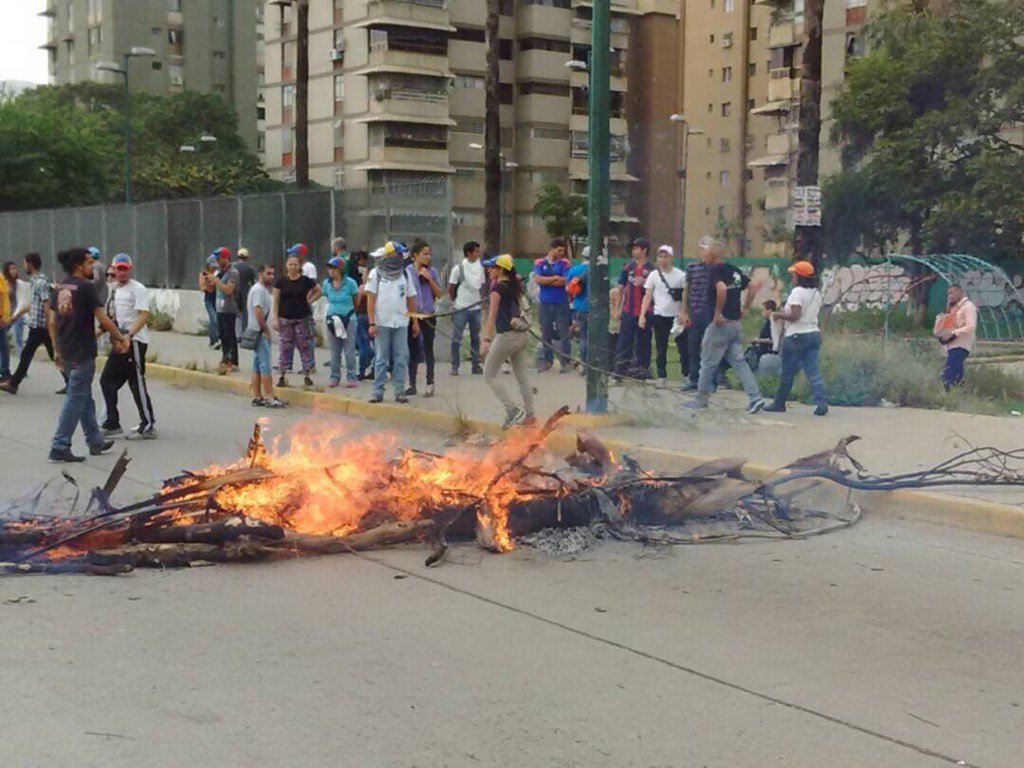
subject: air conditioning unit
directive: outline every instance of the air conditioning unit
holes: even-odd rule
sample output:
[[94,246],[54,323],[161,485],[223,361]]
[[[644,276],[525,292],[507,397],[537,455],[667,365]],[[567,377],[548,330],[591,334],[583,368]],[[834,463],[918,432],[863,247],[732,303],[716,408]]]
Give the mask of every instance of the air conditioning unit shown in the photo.
[[173,86],[183,86],[184,82],[183,81],[183,77],[178,75],[170,75],[170,84]]
[[721,48],[731,48],[733,43],[733,39],[731,34],[727,34],[723,36],[721,43]]
[[340,48],[332,48],[330,52],[330,59],[333,61],[340,61],[344,59],[344,47]]
[[392,89],[388,87],[381,86],[376,89],[374,96],[377,101],[383,101],[391,98],[392,93]]

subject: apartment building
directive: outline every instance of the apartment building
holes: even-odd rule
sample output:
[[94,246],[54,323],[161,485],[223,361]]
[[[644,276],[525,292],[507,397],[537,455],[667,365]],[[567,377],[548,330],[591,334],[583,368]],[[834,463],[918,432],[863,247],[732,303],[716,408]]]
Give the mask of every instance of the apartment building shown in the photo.
[[[408,188],[447,177],[450,181],[454,243],[481,238],[484,221],[483,145],[486,5],[482,0],[311,0],[309,11],[309,152],[311,180],[342,189]],[[587,0],[503,0],[500,24],[500,96],[505,249],[524,255],[543,253],[548,237],[543,221],[532,213],[537,194],[544,183],[553,182],[574,193],[585,194],[588,180],[587,155],[588,74],[566,64],[589,60],[592,3]],[[675,19],[676,0],[612,0],[612,235],[623,243],[641,224],[633,211],[640,177],[631,171],[627,114],[633,26],[652,15]],[[266,4],[266,164],[273,175],[288,179],[294,174],[295,10],[285,1]]]
[[49,19],[48,36],[42,47],[48,51],[51,83],[60,85],[86,81],[119,82],[117,73],[97,71],[96,63],[111,62],[123,65],[125,54],[135,47],[152,49],[156,55],[129,59],[129,82],[132,90],[163,94],[186,90],[220,94],[238,113],[240,133],[253,148],[257,148],[260,80],[259,63],[260,16],[263,0],[50,0],[42,14]]

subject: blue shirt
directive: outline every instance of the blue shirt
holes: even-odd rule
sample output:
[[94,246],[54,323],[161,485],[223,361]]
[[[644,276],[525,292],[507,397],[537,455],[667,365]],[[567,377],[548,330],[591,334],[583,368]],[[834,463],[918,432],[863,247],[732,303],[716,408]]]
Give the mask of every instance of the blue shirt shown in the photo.
[[589,262],[584,262],[575,266],[571,267],[566,275],[567,283],[577,277],[581,279],[583,286],[583,291],[571,300],[571,309],[578,312],[589,312]]
[[[535,275],[546,277],[556,276],[565,277],[571,266],[568,260],[560,259],[552,263],[549,259],[545,257],[536,261],[533,271]],[[567,295],[564,286],[539,285],[539,298],[541,303],[548,304],[557,304],[566,303]]]
[[340,288],[334,287],[332,278],[325,279],[322,285],[323,294],[328,300],[327,316],[344,316],[354,311],[354,298],[358,291],[358,285],[351,277],[343,276]]

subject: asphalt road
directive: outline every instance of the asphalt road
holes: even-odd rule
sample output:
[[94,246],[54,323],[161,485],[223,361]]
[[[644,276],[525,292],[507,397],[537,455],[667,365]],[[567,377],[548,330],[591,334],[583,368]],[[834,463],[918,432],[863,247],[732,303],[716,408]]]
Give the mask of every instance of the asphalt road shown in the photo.
[[[609,546],[569,561],[548,561],[526,548],[500,557],[461,546],[441,569],[424,569],[422,548],[257,565],[137,573],[118,578],[31,576],[0,579],[0,764],[14,768],[234,766],[604,766],[904,768],[950,765],[1020,768],[1024,751],[1024,671],[1020,663],[1024,621],[1024,548],[1022,542],[870,517],[856,528],[810,541],[705,546],[653,551],[630,545]],[[162,437],[138,446],[120,497],[146,493],[169,473],[235,457],[244,447],[254,414],[245,399],[153,387]],[[50,367],[37,365],[17,398],[0,398],[0,458],[5,496],[28,488],[57,473],[44,459],[59,403]],[[101,482],[114,459],[107,456],[71,470],[84,485]],[[438,447],[434,435],[403,433],[402,441],[425,448]],[[376,430],[373,424],[338,419],[338,428],[359,435]],[[274,418],[277,431],[310,414],[296,410]]]

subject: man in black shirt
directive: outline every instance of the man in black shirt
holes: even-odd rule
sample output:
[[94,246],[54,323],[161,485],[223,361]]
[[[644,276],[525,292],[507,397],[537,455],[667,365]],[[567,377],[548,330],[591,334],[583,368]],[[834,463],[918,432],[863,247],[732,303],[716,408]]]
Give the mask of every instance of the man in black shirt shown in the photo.
[[233,265],[238,274],[238,283],[236,289],[236,300],[239,313],[236,325],[237,335],[240,339],[242,333],[248,326],[247,302],[249,293],[257,279],[257,272],[249,263],[250,255],[248,249],[243,247],[237,251],[237,260]]
[[[722,261],[721,249],[713,249],[707,262],[711,303],[713,307],[712,322],[702,339],[700,370],[696,398],[685,405],[690,408],[698,409],[706,407],[714,385],[716,371],[724,358],[736,372],[748,396],[748,413],[753,414],[762,410],[765,404],[756,379],[743,355],[741,319],[752,303],[756,295],[758,286],[752,286],[749,278],[735,267]],[[747,290],[746,302],[741,302],[743,291]]]
[[77,426],[81,423],[91,455],[100,455],[110,450],[114,442],[103,438],[97,420],[92,391],[97,352],[96,321],[110,335],[114,351],[121,354],[127,351],[128,341],[105,312],[92,282],[93,258],[86,248],[73,248],[56,254],[68,276],[55,287],[53,308],[48,319],[50,333],[56,344],[56,365],[67,376],[67,390],[49,455],[50,460],[56,462],[82,462],[85,458],[71,453],[71,441]]

